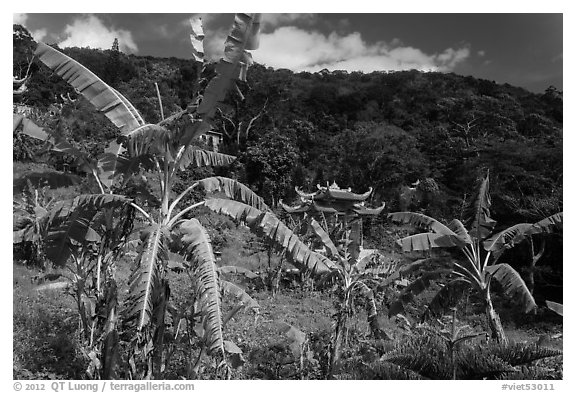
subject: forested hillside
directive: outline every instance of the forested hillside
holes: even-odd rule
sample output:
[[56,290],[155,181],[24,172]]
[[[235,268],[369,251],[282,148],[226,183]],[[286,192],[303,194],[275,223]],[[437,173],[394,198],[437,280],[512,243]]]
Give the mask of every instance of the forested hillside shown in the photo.
[[[463,199],[469,196],[468,186],[482,173],[490,169],[494,199],[494,213],[502,225],[523,220],[530,221],[562,210],[562,92],[551,86],[544,94],[535,94],[514,86],[448,73],[410,71],[400,72],[347,73],[342,71],[310,73],[300,73],[254,65],[242,90],[245,100],[237,94],[228,99],[229,108],[218,115],[217,130],[224,134],[224,144],[219,151],[237,155],[236,176],[274,205],[280,200],[290,201],[295,197],[294,185],[309,189],[334,181],[359,192],[374,187],[373,203],[385,201],[391,211],[399,209],[399,188],[420,180],[433,179],[440,192],[412,207],[432,209],[442,216],[458,216]],[[111,44],[111,49],[65,48],[64,52],[86,66],[129,99],[150,123],[160,119],[155,83],[159,86],[165,114],[169,114],[190,104],[197,68],[191,60],[125,55]],[[39,125],[56,129],[73,140],[90,139],[94,154],[101,152],[105,141],[113,140],[116,131],[104,116],[96,112],[63,81],[35,60],[30,69],[31,78],[20,102],[45,112],[61,105],[61,117],[44,116]],[[14,76],[23,75],[36,44],[24,27],[14,24]],[[15,138],[14,159],[23,158],[19,144],[22,138]],[[68,94],[72,101],[62,101]]]

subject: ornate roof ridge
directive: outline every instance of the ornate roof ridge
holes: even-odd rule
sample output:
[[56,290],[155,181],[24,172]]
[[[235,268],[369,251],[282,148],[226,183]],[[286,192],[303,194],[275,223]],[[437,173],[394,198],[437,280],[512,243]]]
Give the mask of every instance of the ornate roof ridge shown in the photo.
[[361,202],[366,200],[371,194],[374,188],[370,187],[368,191],[360,194],[352,192],[350,188],[341,190],[335,182],[330,186],[323,186],[317,185],[318,191],[307,193],[303,191],[298,187],[294,189],[303,201],[314,200],[324,200],[331,199],[343,201]]

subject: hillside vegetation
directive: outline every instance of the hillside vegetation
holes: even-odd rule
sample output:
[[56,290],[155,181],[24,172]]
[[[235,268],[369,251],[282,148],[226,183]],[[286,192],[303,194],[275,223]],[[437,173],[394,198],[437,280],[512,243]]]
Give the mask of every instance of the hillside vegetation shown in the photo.
[[[435,207],[445,216],[456,214],[468,186],[489,168],[492,175],[492,188],[498,196],[494,203],[495,213],[502,224],[562,210],[562,93],[552,86],[543,94],[535,94],[518,87],[452,74],[414,71],[361,73],[334,72],[294,73],[285,69],[274,70],[256,64],[251,69],[244,89],[246,100],[241,102],[234,94],[228,99],[229,109],[218,118],[216,129],[224,134],[224,145],[219,151],[239,156],[239,164],[235,168],[238,177],[271,203],[281,199],[291,201],[295,196],[294,185],[310,189],[334,181],[359,192],[374,187],[374,203],[385,201],[391,209],[396,208],[398,187],[431,177],[439,185],[444,201]],[[154,82],[159,84],[165,114],[190,105],[197,71],[190,60],[172,58],[166,59],[129,55],[109,50],[66,48],[64,52],[81,63],[126,96],[149,122],[158,122],[160,118]],[[78,141],[88,139],[95,153],[115,136],[115,128],[81,98],[73,105],[65,104],[57,124],[45,124]],[[24,99],[26,104],[45,111],[53,104],[62,104],[61,94],[76,97],[72,88],[42,65],[35,63],[31,70],[32,77]],[[22,27],[15,27],[24,34],[14,36],[14,75],[24,69],[36,45]]]

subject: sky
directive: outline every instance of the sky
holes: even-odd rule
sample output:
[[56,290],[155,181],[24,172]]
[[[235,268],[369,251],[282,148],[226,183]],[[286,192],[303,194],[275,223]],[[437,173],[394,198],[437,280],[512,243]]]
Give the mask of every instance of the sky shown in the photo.
[[[323,69],[365,72],[416,69],[427,71],[451,72],[523,87],[530,91],[540,93],[552,85],[563,91],[563,13],[394,13],[374,12],[352,13],[264,13],[259,48],[251,53],[255,61],[270,67],[313,72]],[[209,13],[200,14],[166,13],[131,14],[127,13],[13,13],[13,22],[26,26],[38,42],[57,43],[62,47],[75,46],[109,49],[117,36],[122,52],[148,56],[192,58],[189,20],[190,16],[201,16],[204,25],[206,54],[215,60],[221,56],[224,41],[232,23],[233,14]]]

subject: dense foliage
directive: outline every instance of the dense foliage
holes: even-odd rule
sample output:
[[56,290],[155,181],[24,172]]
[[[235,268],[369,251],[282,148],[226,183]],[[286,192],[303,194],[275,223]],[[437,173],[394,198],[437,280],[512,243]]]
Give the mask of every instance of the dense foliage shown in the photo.
[[[486,168],[492,172],[492,188],[499,197],[494,200],[494,210],[502,224],[524,219],[532,221],[537,210],[539,218],[562,210],[562,93],[552,86],[542,94],[531,93],[521,88],[449,73],[425,73],[417,71],[360,73],[334,72],[298,73],[255,65],[248,76],[249,93],[243,102],[230,97],[227,115],[240,125],[238,132],[265,107],[264,113],[253,124],[249,134],[226,139],[221,151],[235,154],[249,152],[258,153],[260,164],[267,172],[264,178],[255,177],[254,155],[240,155],[244,167],[242,180],[258,190],[267,189],[263,194],[269,203],[294,198],[293,185],[312,187],[334,181],[360,191],[374,186],[376,199],[384,200],[393,208],[399,187],[430,176],[438,183],[447,202],[441,216],[456,215],[468,187]],[[189,60],[126,55],[113,49],[109,49],[65,48],[64,52],[86,66],[125,95],[148,120],[160,120],[154,83],[159,84],[166,113],[190,105],[197,71]],[[81,102],[63,112],[62,130],[75,138],[89,136],[96,142],[113,138],[114,131],[104,118]],[[68,86],[41,66],[33,66],[33,74],[25,100],[27,105],[44,108],[58,101],[60,93],[72,92]],[[24,67],[35,43],[21,34],[14,37],[15,72]],[[222,117],[217,125],[223,133],[226,122]],[[287,150],[278,156],[278,146],[285,146]],[[292,155],[296,148],[300,157]]]

